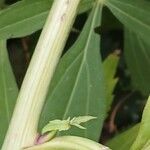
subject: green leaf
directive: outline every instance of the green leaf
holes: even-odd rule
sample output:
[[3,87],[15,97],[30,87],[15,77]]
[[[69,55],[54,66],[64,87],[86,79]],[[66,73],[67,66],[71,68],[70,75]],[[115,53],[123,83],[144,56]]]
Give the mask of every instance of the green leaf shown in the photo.
[[138,134],[138,135],[135,141],[132,146],[131,150],[141,150],[144,146],[145,145],[146,145],[148,141],[149,143],[150,138],[150,134],[149,130],[150,124],[150,95],[148,99],[148,100],[143,112],[141,124]]
[[141,0],[104,0],[105,3],[116,17],[124,24],[124,26],[133,31],[139,35],[140,35],[143,40],[149,42],[150,28],[150,3],[149,1]]
[[86,116],[88,115],[97,116],[97,120],[90,124],[91,125],[86,125],[87,130],[80,130],[72,129],[70,134],[91,138],[89,139],[98,140],[100,135],[103,124],[105,113],[105,107],[106,103],[105,98],[105,89],[103,73],[103,68],[99,52],[100,48],[99,43],[100,43],[100,39],[99,35],[95,33],[94,29],[100,25],[101,21],[101,17],[102,5],[98,4],[94,4],[97,5],[93,9],[88,19],[80,36],[76,42],[73,46],[63,57],[60,61],[57,68],[50,86],[49,92],[46,103],[43,110],[40,120],[40,128],[42,128],[48,121],[56,118],[67,119],[68,117],[81,116]]
[[96,119],[96,117],[90,116],[81,116],[77,117],[74,117],[71,121],[70,123],[71,125],[84,123],[93,119]]
[[145,95],[149,94],[150,90],[150,87],[148,83],[150,82],[150,71],[146,68],[149,68],[150,63],[149,58],[150,54],[149,51],[149,47],[150,23],[150,2],[146,1],[135,0],[129,1],[131,0],[123,0],[125,1],[119,0],[106,0],[105,2],[106,4],[114,14],[125,26],[127,28],[131,30],[129,32],[126,28],[125,34],[125,58],[132,78],[133,84],[137,90],[140,90]]
[[129,30],[126,29],[125,32],[125,49],[124,53],[126,62],[130,72],[135,89],[140,90],[144,95],[148,95],[150,92],[150,68],[149,70],[150,64],[150,45],[149,43],[145,43],[138,35],[134,33]]
[[47,133],[45,132],[56,131],[63,131],[68,130],[72,127],[70,126],[75,126],[81,129],[86,129],[79,124],[84,123],[91,120],[96,118],[97,117],[89,116],[80,116],[78,117],[74,117],[74,118],[70,120],[70,116],[67,120],[54,120],[49,122],[42,130],[42,134]]
[[12,114],[13,110],[16,100],[18,92],[18,90],[13,73],[11,67],[8,56],[6,46],[6,41],[2,40],[0,42],[0,148],[2,144],[8,127]]
[[[24,36],[31,34],[38,30],[42,28],[44,24],[48,14],[49,10],[50,9],[53,2],[53,0],[24,0],[16,3],[3,10],[0,11],[0,39],[4,39],[13,38]],[[81,13],[88,10],[92,7],[93,0],[83,0],[81,4],[80,3],[79,13]]]
[[81,129],[87,129],[79,124],[84,123],[94,119],[96,119],[96,117],[90,116],[78,116],[80,117],[75,117],[70,121],[70,125],[75,126]]
[[66,120],[54,120],[49,122],[42,130],[42,134],[47,133],[45,132],[56,131],[64,131],[70,129],[70,123],[69,125],[70,120],[68,119]]
[[25,36],[34,32],[38,30],[43,27],[45,21],[48,14],[48,10],[49,10],[53,1],[51,0],[44,0],[28,1],[24,1],[26,0],[15,3],[6,9],[5,9],[0,12],[0,39],[2,39],[7,38],[5,39],[11,38],[23,36]]
[[108,103],[107,105],[108,109],[107,109],[108,111],[110,107],[114,97],[113,92],[114,89],[117,83],[118,80],[119,79],[114,77],[115,75],[119,60],[119,57],[114,53],[115,54],[111,54],[104,60],[103,65],[105,78],[106,86],[106,90],[107,88],[106,93],[107,93],[106,95],[107,103]]
[[116,150],[129,150],[131,146],[135,140],[137,136],[137,134],[139,130],[140,124],[138,124],[133,127],[127,130],[122,133],[119,134],[110,140],[108,141],[106,145],[110,147],[111,149]]

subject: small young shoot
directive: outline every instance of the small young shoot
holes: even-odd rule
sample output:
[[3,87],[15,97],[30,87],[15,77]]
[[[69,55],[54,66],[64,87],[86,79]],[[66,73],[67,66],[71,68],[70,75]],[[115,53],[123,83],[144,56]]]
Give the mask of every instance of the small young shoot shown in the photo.
[[96,117],[90,116],[78,116],[80,117],[75,117],[72,119],[70,119],[70,117],[66,120],[54,120],[49,122],[42,130],[42,134],[44,134],[48,132],[55,131],[64,131],[68,130],[73,126],[75,126],[81,129],[87,129],[79,124],[84,123],[91,120],[96,119]]
[[75,117],[71,119],[70,120],[70,116],[68,119],[64,120],[53,120],[48,123],[42,130],[42,136],[38,138],[37,144],[39,144],[43,143],[47,141],[49,141],[55,137],[57,133],[57,132],[62,131],[66,131],[70,129],[70,128],[74,126],[79,128],[82,129],[87,129],[79,124],[81,124],[87,122],[91,120],[96,119],[96,117],[90,116],[78,116],[80,117]]
[[57,133],[58,132],[62,131],[66,131],[70,129],[70,128],[74,126],[79,128],[82,129],[87,129],[83,126],[80,125],[91,120],[96,119],[96,117],[90,116],[78,116],[80,117],[75,117],[71,119],[69,118],[65,120],[58,120],[58,119],[50,121],[42,130],[42,134],[37,140],[37,144],[36,142],[35,146],[25,149],[26,150],[47,150],[45,149],[54,150],[52,149],[68,150],[72,149],[73,150],[110,150],[109,148],[105,146],[91,140],[85,138],[74,136],[65,136],[55,137]]

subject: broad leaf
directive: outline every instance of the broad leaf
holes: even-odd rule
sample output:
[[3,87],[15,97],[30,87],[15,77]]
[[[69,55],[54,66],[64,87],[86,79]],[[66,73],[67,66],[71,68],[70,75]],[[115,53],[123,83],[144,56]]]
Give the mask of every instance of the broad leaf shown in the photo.
[[132,146],[131,150],[141,150],[147,143],[148,141],[149,143],[150,138],[150,134],[149,130],[150,124],[150,97],[149,97],[146,105],[143,112],[142,119],[140,127],[137,138],[136,139]]
[[7,38],[5,39],[16,37],[24,36],[32,33],[40,29],[43,25],[46,19],[47,15],[52,3],[52,0],[39,0],[29,1],[24,0],[16,3],[5,9],[0,12],[0,39],[2,39]]
[[116,17],[128,28],[136,33],[141,36],[143,40],[149,42],[150,30],[150,3],[149,1],[141,0],[104,0],[104,1],[109,8]]
[[105,144],[108,146],[113,150],[129,150],[135,140],[137,136],[137,134],[139,130],[140,124],[138,124],[133,127],[127,130],[122,133],[119,134],[107,142],[109,143]]
[[128,66],[132,79],[134,87],[138,90],[142,91],[143,94],[148,95],[150,92],[150,68],[149,70],[150,64],[150,44],[145,43],[139,36],[129,30],[126,29],[125,34],[125,49],[124,53],[126,62]]
[[93,121],[90,125],[86,125],[87,129],[82,131],[77,129],[71,130],[71,134],[80,136],[87,137],[94,140],[98,140],[99,138],[103,123],[105,114],[105,89],[103,73],[103,68],[101,60],[99,50],[100,52],[100,44],[99,46],[100,40],[99,35],[95,33],[94,29],[100,25],[101,21],[101,16],[102,6],[98,3],[93,9],[91,13],[79,38],[70,50],[64,55],[59,64],[54,75],[50,88],[46,103],[41,116],[40,123],[40,128],[44,126],[49,120],[52,120],[57,118],[62,119],[67,119],[68,117],[92,115],[97,117],[97,119]]
[[[53,0],[24,0],[16,3],[3,10],[0,11],[0,39],[5,39],[19,37],[28,35],[33,33],[38,30],[42,28],[44,24],[47,17],[49,11],[53,2]],[[79,12],[80,13],[86,11],[92,7],[93,0],[83,0],[80,5]]]
[[2,40],[0,42],[0,148],[2,144],[8,127],[12,114],[13,110],[16,100],[18,92],[18,89],[15,80],[10,64],[7,52],[6,46],[6,42]]
[[108,111],[110,107],[114,97],[113,92],[114,89],[118,80],[119,79],[114,77],[116,72],[117,67],[119,59],[119,58],[115,53],[110,55],[104,60],[103,65],[105,78],[106,86],[107,91],[106,89],[106,91],[107,95],[106,93],[107,105],[107,109]]

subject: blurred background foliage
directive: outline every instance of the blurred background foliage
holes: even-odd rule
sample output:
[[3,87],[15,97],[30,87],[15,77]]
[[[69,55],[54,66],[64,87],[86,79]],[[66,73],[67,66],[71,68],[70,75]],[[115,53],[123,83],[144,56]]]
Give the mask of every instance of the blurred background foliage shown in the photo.
[[[103,132],[101,136],[101,141],[104,142],[119,132],[124,130],[124,129],[133,125],[137,123],[141,120],[141,115],[148,95],[144,93],[144,92],[140,90],[136,90],[136,89],[133,85],[130,72],[127,66],[124,55],[123,43],[124,37],[124,31],[123,26],[113,15],[107,8],[103,8],[103,15],[102,26],[94,30],[99,34],[101,34],[101,49],[102,59],[104,60],[109,54],[114,53],[120,57],[117,70],[116,77],[119,79],[116,87],[114,93],[115,97],[107,118],[104,125]],[[19,89],[23,79],[29,63],[32,56],[33,52],[41,31],[37,31],[37,32],[29,36],[21,38],[12,39],[8,40],[8,50],[10,59],[12,66],[16,79]],[[84,13],[77,16],[76,20],[73,27],[67,42],[64,52],[64,54],[76,40],[87,18],[87,13]],[[0,0],[0,8],[2,9],[8,5],[13,4],[19,0]]]

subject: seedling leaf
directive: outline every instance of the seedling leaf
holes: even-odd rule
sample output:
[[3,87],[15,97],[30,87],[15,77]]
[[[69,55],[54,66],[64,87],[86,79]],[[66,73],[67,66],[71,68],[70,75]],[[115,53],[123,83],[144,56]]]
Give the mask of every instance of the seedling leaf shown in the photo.
[[70,120],[70,116],[67,120],[60,120],[56,119],[58,120],[53,120],[48,123],[42,130],[42,134],[44,134],[48,132],[55,131],[65,131],[70,129],[72,127],[70,126],[75,126],[81,129],[87,129],[79,124],[84,123],[93,119],[96,119],[96,117],[90,116],[80,116],[78,117],[74,117],[74,118]]

